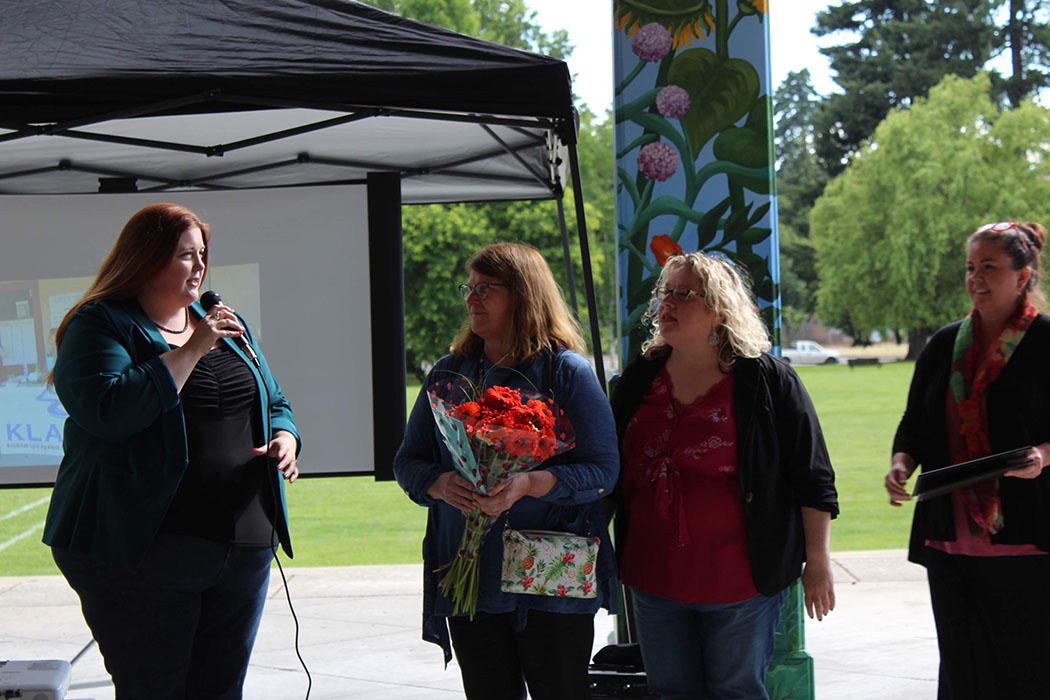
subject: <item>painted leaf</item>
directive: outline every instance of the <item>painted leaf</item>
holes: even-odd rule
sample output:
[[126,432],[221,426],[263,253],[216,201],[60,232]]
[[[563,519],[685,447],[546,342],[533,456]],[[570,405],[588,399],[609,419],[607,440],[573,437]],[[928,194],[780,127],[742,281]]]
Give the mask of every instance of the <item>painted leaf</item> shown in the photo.
[[[755,100],[744,127],[730,127],[720,133],[713,144],[713,151],[716,159],[731,162],[750,168],[769,170],[772,142],[769,132],[769,96],[763,96]],[[730,174],[730,178],[749,190],[761,194],[769,194],[772,182],[772,172],[765,177],[748,177]]]
[[696,48],[684,51],[676,56],[668,70],[668,84],[681,86],[688,92],[691,103],[690,109],[680,121],[690,139],[692,150],[692,159],[695,160],[706,143],[718,133],[732,126],[749,113],[758,96],[760,84],[757,72],[747,60],[732,58],[722,63],[715,53],[705,48]]
[[698,249],[702,250],[716,239],[719,230],[721,219],[731,204],[731,199],[727,197],[707,212],[703,216],[697,227],[698,243]]

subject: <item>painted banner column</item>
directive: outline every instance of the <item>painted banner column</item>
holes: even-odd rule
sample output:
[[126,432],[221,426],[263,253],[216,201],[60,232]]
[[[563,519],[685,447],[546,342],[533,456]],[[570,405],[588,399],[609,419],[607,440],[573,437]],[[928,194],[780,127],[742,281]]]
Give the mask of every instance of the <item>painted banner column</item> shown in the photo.
[[[762,316],[770,330],[775,352],[780,350],[779,258],[773,173],[772,107],[769,60],[768,0],[614,0],[615,105],[617,170],[617,209],[621,304],[622,354],[625,364],[638,355],[646,333],[640,322],[663,264],[672,254],[696,251],[725,256],[748,271]],[[802,588],[797,582],[790,590],[781,615],[774,659],[767,676],[767,687],[773,700],[800,700],[814,697],[813,661],[804,649]]]

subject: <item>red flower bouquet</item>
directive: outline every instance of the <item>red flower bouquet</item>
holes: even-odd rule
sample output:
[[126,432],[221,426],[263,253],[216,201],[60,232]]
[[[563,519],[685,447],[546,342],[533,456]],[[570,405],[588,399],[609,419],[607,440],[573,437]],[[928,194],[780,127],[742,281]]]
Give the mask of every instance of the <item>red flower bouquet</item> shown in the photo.
[[[463,378],[453,382],[442,383],[430,391],[431,407],[444,442],[452,455],[457,471],[480,493],[485,494],[498,483],[537,466],[548,459],[574,447],[574,435],[567,419],[550,398],[500,385],[479,390]],[[473,619],[479,591],[481,550],[488,532],[499,516],[486,515],[480,508],[467,513],[465,532],[458,551],[439,585],[444,595],[455,601],[454,614],[467,611]],[[460,402],[449,399],[458,395]]]

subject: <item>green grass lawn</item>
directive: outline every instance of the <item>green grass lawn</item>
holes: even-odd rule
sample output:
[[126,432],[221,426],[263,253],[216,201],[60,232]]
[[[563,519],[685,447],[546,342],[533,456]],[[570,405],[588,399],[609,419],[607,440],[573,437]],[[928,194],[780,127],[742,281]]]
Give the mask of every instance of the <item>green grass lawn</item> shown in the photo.
[[903,412],[914,363],[892,363],[876,367],[859,367],[851,369],[844,365],[802,367],[796,368],[816,406],[835,471],[841,514],[832,524],[832,550],[837,551],[907,547],[913,504],[907,503],[898,509],[890,506],[882,481],[889,468],[893,437]]
[[[797,368],[818,410],[836,472],[842,516],[833,523],[832,548],[836,551],[906,547],[912,506],[891,509],[881,483],[888,468],[892,438],[902,412],[913,367],[912,363],[898,363],[875,367],[818,366]],[[301,479],[288,489],[288,503],[296,555],[291,565],[314,566],[408,563],[421,562],[421,542],[426,520],[426,510],[412,503],[394,482],[377,483],[369,477]],[[47,548],[39,542],[49,489],[0,489],[0,577],[57,573]],[[407,404],[410,410],[420,387],[409,386]]]

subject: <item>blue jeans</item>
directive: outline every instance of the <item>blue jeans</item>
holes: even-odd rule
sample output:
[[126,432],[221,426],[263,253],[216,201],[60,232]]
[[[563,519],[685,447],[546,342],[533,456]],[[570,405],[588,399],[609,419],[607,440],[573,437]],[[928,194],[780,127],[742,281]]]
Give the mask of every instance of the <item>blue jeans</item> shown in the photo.
[[769,700],[765,688],[765,672],[774,652],[774,633],[786,591],[771,597],[760,595],[738,603],[709,605],[682,603],[631,588],[635,609],[635,620],[649,688],[664,700]]
[[115,569],[76,551],[52,547],[53,559],[81,600],[82,610],[114,683],[116,700],[239,700],[266,597],[272,552],[268,547],[238,547],[191,537],[160,534],[136,572]]

